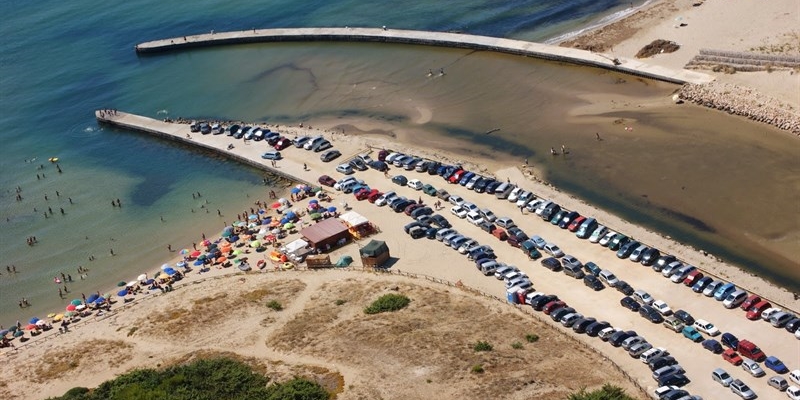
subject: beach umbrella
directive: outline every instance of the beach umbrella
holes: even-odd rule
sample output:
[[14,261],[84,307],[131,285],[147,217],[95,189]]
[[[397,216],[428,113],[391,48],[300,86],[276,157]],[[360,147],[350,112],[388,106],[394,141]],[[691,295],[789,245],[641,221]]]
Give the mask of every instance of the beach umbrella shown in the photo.
[[9,330],[5,329],[0,331],[0,337],[2,337],[6,336],[9,332]]
[[138,283],[138,281],[130,281],[132,282],[128,282],[126,286],[128,287],[132,287],[137,285]]
[[207,255],[205,254],[203,254],[198,257],[197,256],[197,260],[201,260],[200,261],[207,259]]
[[285,217],[284,218],[280,220],[280,224],[285,224],[291,222],[291,218]]
[[137,278],[137,280],[141,282],[141,281],[145,281],[147,279],[147,275],[145,274],[140,274]]
[[286,214],[286,218],[293,219],[297,218],[297,216],[296,212],[292,211]]
[[64,313],[64,317],[70,318],[76,315],[76,313],[71,311],[69,312]]
[[55,316],[57,314],[53,313],[49,313],[47,316],[47,318],[51,318]]
[[259,217],[255,214],[250,214],[248,217],[249,220],[255,220]]
[[40,326],[44,326],[48,323],[47,322],[43,320],[38,320],[40,321],[37,321],[35,325],[38,327]]
[[257,240],[250,243],[250,247],[256,248],[261,246],[261,242]]
[[264,209],[260,209],[256,212],[259,214],[263,214],[266,213],[266,210]]
[[66,307],[66,311],[75,311],[76,307],[75,305],[71,304]]
[[121,291],[120,291],[116,294],[120,297],[123,297],[127,295],[128,293],[128,291],[127,290],[123,290]]
[[319,213],[313,213],[309,215],[312,220],[317,220],[323,217],[322,216],[320,213]]
[[250,229],[253,229],[259,226],[257,223],[253,222],[249,223],[247,227]]
[[37,325],[33,324],[28,324],[25,328],[25,330],[33,330],[38,329]]
[[122,281],[121,281],[117,283],[117,287],[124,287],[126,284],[126,282]]
[[295,224],[290,222],[291,223],[287,223],[282,227],[285,229],[291,229],[295,227]]
[[145,283],[146,285],[150,285],[154,283],[156,281],[153,279],[148,279]]
[[170,276],[174,275],[178,272],[176,270],[172,269],[165,271],[166,274]]
[[191,252],[187,249],[185,248],[181,250],[180,249],[180,254],[184,256],[191,254],[189,253]]
[[91,294],[87,299],[87,303],[92,303],[96,301],[100,296],[97,294]]
[[225,238],[232,236],[234,234],[230,231],[223,231],[221,235],[224,239]]
[[237,249],[232,252],[233,255],[236,256],[240,255],[242,252],[242,251]]
[[203,246],[207,246],[211,244],[211,243],[208,239],[204,239],[201,243]]
[[313,199],[309,201],[309,204],[319,204],[319,200],[317,199]]
[[190,255],[191,257],[196,258],[201,255],[201,252],[199,251],[193,251]]
[[64,317],[64,315],[62,314],[57,314],[53,317],[53,321],[56,322],[57,322],[63,319]]
[[280,198],[279,200],[278,198],[278,201],[280,204],[285,205],[289,203],[289,201],[288,200],[284,198]]
[[330,213],[336,212],[337,208],[335,206],[331,206],[327,208],[328,212],[332,212]]
[[177,263],[176,266],[181,268],[185,268],[187,264],[186,261],[181,261]]
[[15,325],[11,325],[11,328],[10,326],[9,331],[13,332],[18,330],[18,327]]
[[214,249],[218,247],[219,247],[218,243],[212,243],[206,247],[210,250],[213,249]]
[[301,192],[301,189],[296,187],[294,188],[292,188],[291,191],[292,194],[297,194]]
[[101,304],[106,301],[106,298],[102,296],[101,296],[96,299],[95,299],[94,303],[97,304]]
[[272,220],[269,225],[271,227],[276,227],[280,225],[281,225],[281,221],[276,219],[277,220]]
[[233,236],[231,236],[228,240],[230,241],[228,242],[234,243],[241,239],[240,238],[240,237],[236,235]]
[[275,209],[277,209],[281,207],[283,205],[279,202],[275,202],[270,205],[270,208]]
[[71,305],[73,305],[77,306],[82,304],[83,303],[81,299],[75,299],[71,301]]
[[13,337],[15,337],[15,338],[24,336],[24,332],[20,330],[14,332]]
[[82,304],[77,306],[76,305],[76,310],[80,311],[85,309],[86,307],[86,305]]
[[201,260],[198,260],[194,261],[193,265],[196,266],[200,266],[204,264],[205,263]]
[[216,259],[216,262],[221,264],[222,263],[226,262],[227,260],[227,258],[223,256],[224,257],[220,257]]
[[39,318],[37,317],[33,317],[29,320],[29,324],[34,324],[39,321]]

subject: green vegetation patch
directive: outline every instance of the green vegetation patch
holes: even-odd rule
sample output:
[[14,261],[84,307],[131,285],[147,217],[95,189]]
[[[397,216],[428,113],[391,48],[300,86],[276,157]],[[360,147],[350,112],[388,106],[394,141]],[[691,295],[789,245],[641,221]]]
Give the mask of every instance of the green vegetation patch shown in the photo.
[[605,384],[602,388],[589,392],[584,389],[569,395],[568,400],[633,400],[635,399],[625,393],[624,389],[614,385],[609,384]]
[[241,362],[226,358],[198,360],[188,364],[171,367],[160,371],[152,369],[143,369],[133,371],[106,382],[94,389],[78,387],[69,390],[62,396],[53,400],[104,400],[109,399],[122,400],[145,399],[194,400],[210,400],[229,399],[236,400],[255,399],[278,400],[288,399],[325,400],[329,398],[328,392],[317,383],[301,378],[295,378],[286,382],[268,385],[269,381],[265,376],[256,373],[247,365]]
[[397,294],[386,294],[377,299],[369,306],[364,309],[365,314],[375,314],[385,312],[392,312],[397,311],[406,307],[411,303],[411,299],[403,295]]

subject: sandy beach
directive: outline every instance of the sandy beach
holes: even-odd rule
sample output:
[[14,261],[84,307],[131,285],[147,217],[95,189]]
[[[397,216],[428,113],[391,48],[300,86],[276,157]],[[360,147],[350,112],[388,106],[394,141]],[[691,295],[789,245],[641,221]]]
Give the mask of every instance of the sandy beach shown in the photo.
[[[304,126],[270,126],[288,136],[324,134],[346,158],[363,153],[376,154],[376,149],[389,148],[452,163],[460,162],[467,168],[514,182],[539,195],[558,202],[563,206],[597,218],[602,222],[643,242],[675,255],[709,273],[731,281],[790,309],[800,310],[800,304],[791,293],[688,247],[629,223],[580,201],[536,179],[536,172],[521,165],[504,164],[490,159],[463,159],[443,151],[427,154],[404,142],[404,135],[364,134],[378,128],[353,121],[346,125],[306,121]],[[611,251],[578,239],[572,234],[531,216],[522,214],[510,203],[474,193],[458,185],[447,185],[439,177],[392,169],[391,174],[405,174],[462,196],[482,207],[490,207],[496,214],[510,216],[530,235],[538,234],[555,243],[582,261],[593,261],[613,272],[636,288],[645,289],[655,297],[666,301],[674,309],[686,309],[695,316],[713,321],[720,329],[755,341],[769,354],[789,354],[796,350],[797,342],[791,335],[756,322],[747,321],[740,310],[727,310],[714,300],[691,292],[682,285],[674,285],[649,269],[616,259]],[[635,329],[655,345],[666,347],[676,356],[694,381],[688,388],[694,393],[709,395],[715,393],[716,383],[703,378],[711,366],[724,366],[720,357],[686,345],[686,339],[658,325],[651,324],[617,305],[621,294],[611,288],[592,294],[579,282],[561,273],[553,273],[530,261],[519,251],[450,214],[447,207],[440,211],[459,231],[493,247],[502,261],[518,266],[531,277],[537,291],[557,294],[570,305],[587,315],[593,315],[620,328]],[[435,241],[424,239],[414,240],[404,234],[402,228],[410,218],[332,190],[334,197],[331,204],[338,206],[345,202],[378,226],[382,232],[374,237],[386,241],[397,260],[391,270],[427,275],[466,285],[502,299],[506,296],[503,286],[496,279],[482,276],[465,257]],[[291,147],[284,151],[285,159],[276,162],[276,169],[312,183],[323,173],[333,176],[342,176],[332,170],[336,163],[325,164],[319,160],[318,154]],[[596,339],[567,333],[595,349],[629,373],[637,384],[649,391],[655,388],[646,366],[626,354]],[[265,148],[257,142],[236,142],[233,149],[224,150],[234,140],[225,136],[190,134],[187,124],[175,124],[175,135],[193,141],[257,161]],[[61,348],[63,341],[54,330],[33,339],[17,351],[5,349],[3,355],[17,360],[44,357],[49,350]],[[74,325],[74,332],[86,330],[83,324],[119,331],[131,330],[135,324],[129,324],[126,309],[109,317],[91,317]],[[429,204],[433,199],[409,188],[394,185],[378,171],[368,170],[356,175],[381,191],[394,190],[411,198],[420,197]],[[178,289],[195,286],[191,282],[234,272],[235,268],[212,269],[206,274],[188,273],[186,279],[177,284]],[[149,293],[121,308],[119,302],[112,309],[148,307],[163,306],[161,301],[146,301],[160,298]],[[350,244],[332,253],[332,260],[345,253],[357,259],[358,246]],[[8,389],[9,393],[18,393],[36,383],[20,381]],[[767,390],[765,383],[754,378],[740,377],[763,392]],[[197,337],[197,348],[207,348],[209,339]],[[63,389],[79,384],[73,379],[55,386]],[[251,253],[249,262],[253,264],[266,253]],[[141,267],[143,272],[153,273],[156,268]],[[563,329],[545,317],[544,323]],[[85,385],[97,384],[101,379],[96,378]],[[295,206],[301,208],[306,204],[301,201]],[[169,260],[173,266],[180,258]]]

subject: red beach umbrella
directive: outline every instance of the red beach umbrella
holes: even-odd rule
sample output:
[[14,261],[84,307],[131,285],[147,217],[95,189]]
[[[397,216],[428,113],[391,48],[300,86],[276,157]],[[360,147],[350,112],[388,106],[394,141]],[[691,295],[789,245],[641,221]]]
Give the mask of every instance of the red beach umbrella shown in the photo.
[[71,304],[66,307],[66,311],[74,311],[76,310],[76,306]]
[[200,251],[194,251],[189,255],[194,258],[198,257],[201,253]]
[[37,325],[33,324],[30,324],[26,326],[25,329],[29,331],[38,329]]

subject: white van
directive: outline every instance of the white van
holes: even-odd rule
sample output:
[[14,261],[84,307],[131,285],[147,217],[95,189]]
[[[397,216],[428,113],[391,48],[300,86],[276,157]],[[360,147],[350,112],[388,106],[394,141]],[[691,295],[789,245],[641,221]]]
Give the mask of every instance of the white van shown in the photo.
[[723,302],[723,305],[727,308],[733,308],[737,307],[747,299],[748,293],[743,290],[737,290],[730,294],[729,294]]

